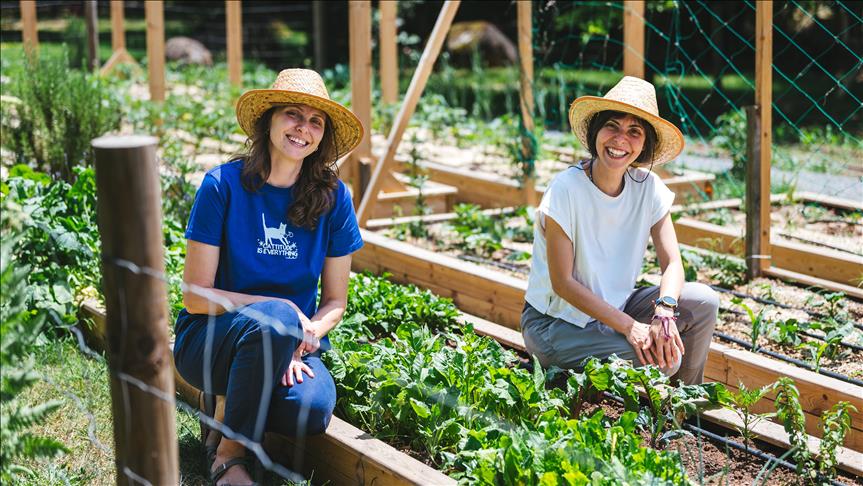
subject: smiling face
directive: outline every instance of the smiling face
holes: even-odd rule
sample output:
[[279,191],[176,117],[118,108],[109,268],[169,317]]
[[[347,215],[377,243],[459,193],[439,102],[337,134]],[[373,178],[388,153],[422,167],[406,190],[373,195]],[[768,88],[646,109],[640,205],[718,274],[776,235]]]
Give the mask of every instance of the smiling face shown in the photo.
[[637,160],[641,154],[645,144],[646,134],[643,121],[632,115],[627,115],[620,117],[611,117],[603,123],[596,134],[595,145],[596,156],[598,160],[609,168],[615,170],[625,169]]
[[316,151],[323,137],[326,126],[326,116],[324,112],[310,106],[302,104],[290,104],[283,106],[277,107],[272,115],[269,130],[269,145],[270,153],[273,158],[281,158],[300,163],[308,156]]

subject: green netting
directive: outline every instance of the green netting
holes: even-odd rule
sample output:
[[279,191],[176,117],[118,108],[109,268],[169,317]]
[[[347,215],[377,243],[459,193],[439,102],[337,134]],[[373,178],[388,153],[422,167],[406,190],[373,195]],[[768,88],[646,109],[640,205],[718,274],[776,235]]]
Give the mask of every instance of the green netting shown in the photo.
[[[805,163],[814,166],[816,171],[845,170],[863,165],[863,3],[849,1],[792,0],[773,3],[773,102],[774,165],[791,169]],[[678,125],[691,142],[728,151],[739,167],[745,136],[744,106],[754,104],[755,26],[755,1],[726,2],[694,1],[646,1],[644,62],[646,77],[656,85],[661,114]],[[534,92],[537,103],[537,118],[553,129],[568,130],[567,107],[577,95],[601,95],[623,76],[623,2],[604,1],[534,3],[534,55],[537,66]],[[821,153],[822,157],[813,161],[812,153]]]

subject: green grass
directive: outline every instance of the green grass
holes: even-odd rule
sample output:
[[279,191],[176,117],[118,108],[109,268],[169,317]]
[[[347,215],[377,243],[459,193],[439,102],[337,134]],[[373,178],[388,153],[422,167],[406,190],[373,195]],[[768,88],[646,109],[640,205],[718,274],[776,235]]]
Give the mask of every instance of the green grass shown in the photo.
[[[19,484],[90,486],[116,484],[114,461],[114,449],[110,390],[105,360],[88,357],[79,350],[76,341],[70,337],[54,338],[36,349],[36,369],[44,378],[21,395],[21,402],[32,405],[52,399],[61,399],[65,404],[43,424],[35,429],[38,434],[59,439],[70,449],[69,453],[52,460],[35,461],[25,464],[35,472],[35,476],[26,479]],[[197,417],[178,407],[176,432],[178,437],[181,484],[185,486],[197,486],[209,484],[204,457],[204,450],[198,439],[199,430]],[[290,484],[268,475],[265,484]],[[93,436],[102,446],[95,444],[87,431],[93,426]]]

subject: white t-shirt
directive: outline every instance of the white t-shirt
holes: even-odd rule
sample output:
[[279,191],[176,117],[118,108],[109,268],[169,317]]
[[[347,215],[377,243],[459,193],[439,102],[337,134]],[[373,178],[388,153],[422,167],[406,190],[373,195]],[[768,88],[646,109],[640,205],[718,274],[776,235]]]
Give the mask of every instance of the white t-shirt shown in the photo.
[[624,188],[618,196],[612,197],[604,193],[590,181],[585,171],[577,167],[570,167],[555,176],[549,185],[536,212],[532,261],[526,296],[526,301],[538,311],[582,327],[593,319],[553,292],[548,268],[547,247],[544,231],[546,216],[550,216],[563,230],[572,242],[574,253],[573,277],[607,303],[622,310],[633,290],[642,265],[651,227],[665,216],[671,208],[674,196],[657,175],[642,169],[630,169],[630,173],[639,183],[625,175]]

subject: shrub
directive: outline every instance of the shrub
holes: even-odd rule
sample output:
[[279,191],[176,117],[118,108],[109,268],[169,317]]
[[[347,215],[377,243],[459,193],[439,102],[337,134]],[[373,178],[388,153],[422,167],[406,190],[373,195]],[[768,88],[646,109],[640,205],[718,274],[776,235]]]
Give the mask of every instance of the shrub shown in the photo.
[[75,176],[72,168],[80,164],[88,164],[92,159],[91,140],[119,127],[120,109],[117,102],[109,91],[107,81],[95,75],[75,70],[69,70],[66,51],[62,51],[58,57],[44,55],[32,61],[26,61],[25,69],[10,81],[8,92],[15,98],[5,104],[2,120],[2,139],[7,148],[18,154],[19,160],[59,178],[72,182]]

